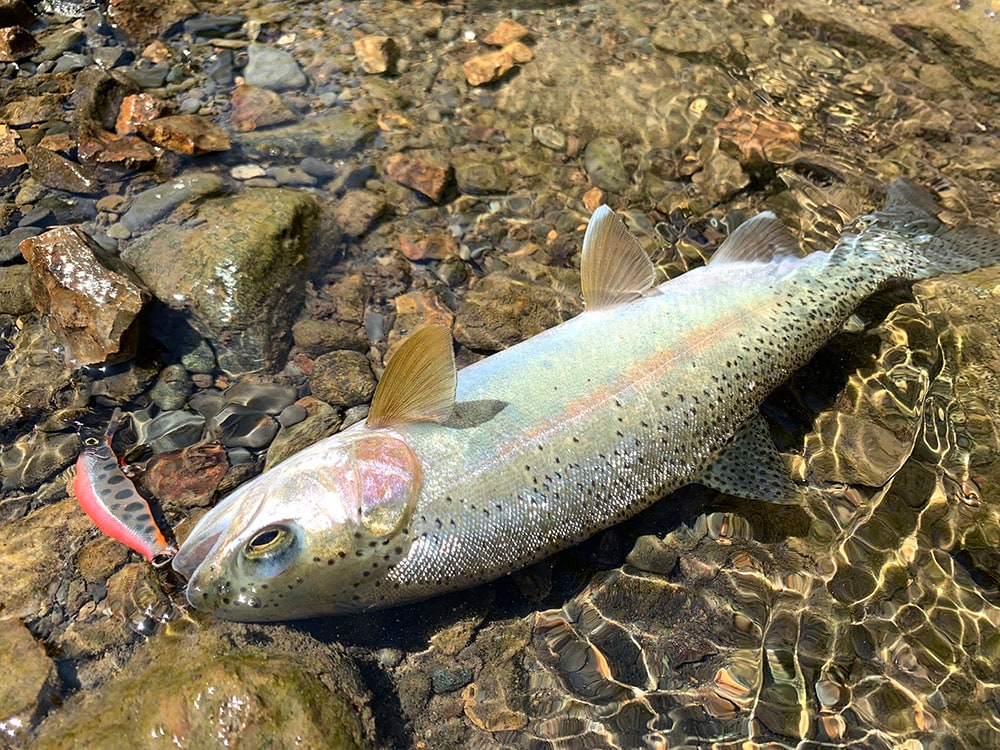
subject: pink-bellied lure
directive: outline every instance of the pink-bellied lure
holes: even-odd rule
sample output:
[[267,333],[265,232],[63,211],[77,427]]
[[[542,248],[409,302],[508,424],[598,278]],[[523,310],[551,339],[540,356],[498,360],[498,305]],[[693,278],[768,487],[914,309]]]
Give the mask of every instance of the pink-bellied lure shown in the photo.
[[122,422],[122,410],[116,409],[102,438],[91,434],[83,440],[83,448],[77,460],[74,493],[81,507],[104,533],[143,555],[151,564],[158,568],[167,565],[177,552],[176,546],[168,541],[154,518],[148,502],[138,492],[135,486],[125,473],[112,449],[112,438]]

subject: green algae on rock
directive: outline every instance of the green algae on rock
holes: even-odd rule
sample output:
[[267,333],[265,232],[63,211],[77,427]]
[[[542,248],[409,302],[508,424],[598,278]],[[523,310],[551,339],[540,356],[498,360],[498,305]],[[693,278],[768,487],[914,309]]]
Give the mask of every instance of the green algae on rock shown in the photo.
[[250,630],[216,627],[172,637],[167,635],[147,641],[126,666],[98,691],[77,694],[60,714],[43,723],[33,746],[43,750],[84,747],[96,750],[150,746],[150,742],[194,748],[220,745],[277,750],[300,747],[360,750],[374,744],[375,732],[368,704],[369,695],[362,685],[356,667],[341,647],[323,645],[289,631],[268,633],[271,644],[266,650],[250,644],[262,634]]
[[175,309],[191,312],[191,325],[214,344],[222,369],[235,374],[279,366],[288,345],[284,338],[303,301],[310,241],[319,219],[319,206],[310,194],[286,189],[256,188],[237,195],[208,200],[202,204],[194,219],[178,226],[164,226],[143,236],[126,248],[122,255],[158,298]]

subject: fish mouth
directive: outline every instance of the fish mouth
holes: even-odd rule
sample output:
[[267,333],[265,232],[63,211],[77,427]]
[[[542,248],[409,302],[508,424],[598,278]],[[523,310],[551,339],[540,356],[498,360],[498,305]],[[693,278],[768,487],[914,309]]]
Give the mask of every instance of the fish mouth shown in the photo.
[[217,507],[205,515],[198,523],[181,545],[171,564],[174,570],[190,582],[199,568],[221,543],[223,535],[231,526],[231,519],[226,513],[219,513]]

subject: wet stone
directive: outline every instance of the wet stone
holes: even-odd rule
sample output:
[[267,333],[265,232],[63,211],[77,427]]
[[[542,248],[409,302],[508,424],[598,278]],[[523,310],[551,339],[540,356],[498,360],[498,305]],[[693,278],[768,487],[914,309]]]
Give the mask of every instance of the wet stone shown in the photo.
[[394,153],[386,160],[385,171],[393,180],[422,194],[434,202],[440,202],[451,177],[451,166],[439,156],[425,152]]
[[188,0],[111,0],[108,6],[107,15],[108,23],[136,43],[144,43],[163,37],[170,28],[186,19],[199,13],[198,8]]
[[275,383],[257,382],[249,380],[244,380],[227,388],[223,395],[224,403],[245,406],[252,410],[272,415],[278,415],[287,407],[293,404],[297,397],[296,389],[289,386],[283,386]]
[[473,86],[479,86],[497,81],[505,75],[517,64],[528,62],[534,57],[534,52],[521,42],[514,42],[507,45],[498,51],[490,52],[475,56],[463,62],[463,69],[467,82]]
[[45,93],[35,96],[29,96],[25,98],[9,102],[0,110],[0,115],[7,125],[13,127],[22,127],[61,118],[63,111],[63,104],[67,98],[65,94],[51,93]]
[[201,415],[179,410],[163,412],[150,419],[149,413],[151,409],[133,413],[133,426],[137,436],[137,445],[147,445],[155,453],[163,453],[176,450],[193,445],[201,440],[204,432],[206,421]]
[[229,470],[229,462],[225,448],[216,444],[199,443],[179,449],[158,453],[150,460],[138,481],[139,485],[157,499],[163,507],[170,510],[209,506],[214,499],[220,483]]
[[53,408],[57,398],[62,398],[71,381],[71,371],[65,365],[59,353],[59,342],[47,324],[38,317],[22,319],[21,327],[6,338],[9,350],[0,365],[0,375],[5,387],[0,389],[0,429],[8,430],[20,425],[42,412]]
[[130,207],[122,217],[121,221],[132,233],[148,228],[166,216],[178,206],[184,203],[221,192],[224,186],[222,179],[214,173],[192,173],[176,178],[161,185],[144,191],[136,195]]
[[378,35],[368,35],[353,41],[353,50],[363,71],[370,74],[395,73],[399,57],[399,48],[395,40],[391,37]]
[[66,360],[80,365],[100,363],[111,360],[127,358],[134,352],[136,331],[133,324],[147,299],[147,294],[128,278],[106,268],[99,259],[103,253],[84,233],[72,227],[60,227],[21,242],[21,250],[32,268],[32,293],[37,309],[49,316],[49,324],[66,346]]
[[230,149],[230,141],[226,132],[205,118],[191,114],[161,117],[139,125],[139,131],[142,136],[154,144],[177,153],[188,155],[198,155]]
[[386,204],[384,196],[364,190],[349,190],[344,195],[333,207],[333,213],[338,224],[349,237],[361,237],[371,229],[385,212]]
[[374,138],[376,130],[375,122],[369,115],[351,112],[336,112],[306,119],[293,125],[273,127],[244,134],[237,138],[245,153],[270,158],[279,155],[290,157],[340,158],[357,152]]
[[565,150],[567,142],[566,135],[552,124],[539,124],[532,127],[532,133],[535,139],[544,146],[553,150],[561,152]]
[[349,325],[337,321],[325,320],[304,319],[295,323],[292,330],[293,340],[298,347],[307,353],[314,356],[338,349],[351,349],[359,351],[367,351],[368,345],[364,330],[360,325]]
[[213,344],[221,367],[234,374],[277,366],[287,346],[283,337],[303,300],[306,269],[300,260],[305,257],[319,213],[315,199],[304,193],[281,189],[252,189],[232,197],[213,199],[201,204],[195,221],[178,227],[165,227],[147,234],[126,248],[123,257],[158,297],[175,309],[191,312],[191,325]]
[[29,266],[22,264],[9,266],[0,266],[0,313],[11,315],[23,315],[35,309],[34,302],[30,289],[31,270]]
[[624,165],[622,147],[617,138],[609,137],[599,137],[591,140],[585,150],[585,164],[588,176],[593,184],[603,190],[610,192],[622,192],[630,183],[630,176]]
[[82,71],[76,76],[74,93],[72,99],[77,108],[77,117],[80,122],[94,123],[105,130],[114,130],[123,101],[127,97],[139,94],[139,87],[134,81],[119,73],[104,71],[93,67]]
[[41,147],[26,147],[25,153],[32,176],[45,186],[72,193],[92,194],[100,191],[103,187],[88,168]]
[[124,74],[131,79],[143,89],[154,89],[163,86],[170,71],[171,67],[170,63],[165,60],[160,62],[149,64],[144,61],[138,61],[135,66],[125,70]]
[[266,447],[278,432],[279,426],[274,418],[255,409],[237,404],[226,404],[218,413],[208,420],[207,427],[210,433],[215,436],[222,445],[228,447],[243,447],[253,449],[260,449]]
[[430,673],[432,689],[435,694],[444,694],[453,692],[461,689],[471,682],[473,678],[473,671],[466,667],[460,667],[452,670],[441,668],[433,668]]
[[462,193],[469,195],[485,195],[506,193],[511,188],[511,179],[501,164],[494,160],[488,160],[459,159],[455,165],[455,177],[458,190]]
[[399,239],[400,252],[411,261],[432,260],[439,260],[457,256],[458,250],[457,242],[452,234],[446,231],[423,231],[419,233],[404,232]]
[[149,392],[149,396],[156,405],[164,410],[173,410],[182,408],[192,393],[192,384],[186,369],[181,365],[175,364],[165,367],[160,373],[156,382]]
[[0,28],[0,62],[14,62],[31,57],[40,47],[32,34],[26,29],[20,26]]
[[234,129],[240,132],[247,132],[259,128],[282,124],[296,120],[296,116],[284,103],[280,95],[269,89],[241,83],[234,91],[231,100],[231,109],[229,120]]
[[251,44],[248,50],[248,61],[244,74],[247,84],[279,92],[303,89],[309,82],[291,53],[261,44]]
[[[280,725],[283,737],[292,737],[303,747],[331,747],[358,750],[374,745],[376,734],[367,694],[353,662],[339,645],[322,644],[274,625],[267,650],[260,648],[258,631],[228,624],[224,628],[210,627],[194,629],[173,638],[153,638],[145,642],[128,664],[96,691],[80,690],[63,710],[42,725],[38,739],[40,748],[102,747],[110,735],[119,747],[142,747],[151,736],[184,737],[193,748],[220,744],[244,747],[292,747],[285,742],[275,744],[275,727]],[[162,668],[166,663],[174,664],[169,671]]]
[[491,33],[484,37],[483,42],[488,45],[503,47],[513,42],[523,40],[530,35],[530,31],[521,24],[514,20],[509,18],[502,18]]
[[42,644],[36,641],[29,630],[16,618],[6,617],[0,620],[0,661],[4,666],[4,679],[0,685],[0,716],[4,717],[1,730],[5,738],[18,743],[26,741],[30,730],[58,700],[59,682],[54,662],[48,657]]
[[128,558],[128,548],[113,538],[102,536],[83,545],[76,557],[76,566],[84,580],[90,583],[99,584],[105,583],[117,569],[124,565]]
[[341,350],[324,354],[316,358],[310,378],[310,385],[316,397],[334,406],[349,407],[370,401],[376,387],[376,380],[367,357],[357,351]]
[[81,124],[78,137],[78,157],[82,163],[116,167],[123,170],[133,170],[150,168],[157,158],[158,154],[156,149],[136,136],[131,135],[123,136]]
[[64,433],[51,433],[35,430],[15,441],[0,448],[0,472],[3,490],[22,489],[32,489],[52,478],[74,461],[79,451],[79,440],[76,435]]
[[121,101],[120,107],[114,122],[114,130],[120,135],[128,135],[138,133],[141,125],[149,122],[169,113],[171,105],[165,101],[147,93],[125,95]]

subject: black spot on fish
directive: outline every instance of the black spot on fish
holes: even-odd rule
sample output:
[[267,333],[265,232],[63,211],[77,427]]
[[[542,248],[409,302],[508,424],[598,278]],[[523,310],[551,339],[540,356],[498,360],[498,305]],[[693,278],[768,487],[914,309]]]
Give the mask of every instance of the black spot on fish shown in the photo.
[[128,512],[133,512],[140,511],[144,509],[144,504],[140,502],[132,502],[124,505],[124,510]]
[[114,498],[118,500],[125,500],[133,497],[133,492],[130,488],[126,488],[118,491],[114,494]]
[[[106,479],[107,484],[114,486],[121,484],[127,481],[127,479],[123,474],[119,473],[114,473]],[[106,474],[102,474],[101,479],[108,475]]]
[[155,532],[156,528],[154,525],[150,524],[145,526],[143,530],[143,534],[151,535]]

